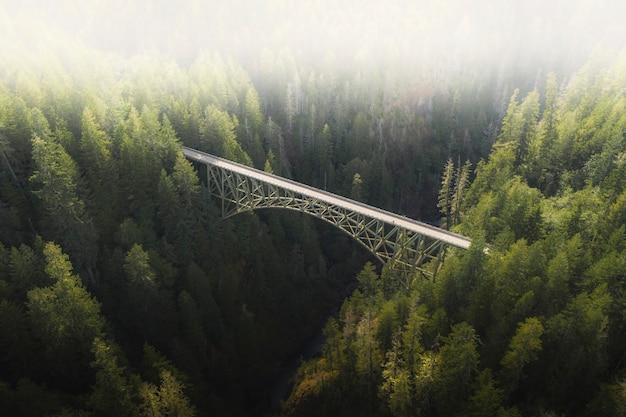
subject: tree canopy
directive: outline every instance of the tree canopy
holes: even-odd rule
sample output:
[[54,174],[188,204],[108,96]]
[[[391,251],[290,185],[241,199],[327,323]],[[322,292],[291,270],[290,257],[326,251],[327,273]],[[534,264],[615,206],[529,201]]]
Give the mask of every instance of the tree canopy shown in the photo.
[[[401,58],[413,46],[408,43],[389,49],[390,62],[375,61],[367,47],[338,56],[326,50],[314,61],[291,49],[261,48],[244,60],[211,49],[182,64],[159,54],[123,56],[96,51],[77,41],[66,49],[16,40],[21,31],[0,5],[0,23],[14,31],[0,43],[0,125],[0,414],[23,416],[294,415],[473,416],[623,415],[626,407],[624,358],[626,237],[626,55],[600,49],[575,71],[567,65],[513,66],[515,52],[505,56],[501,67],[474,71],[453,54],[427,65],[413,55]],[[205,169],[186,160],[180,146],[190,146],[470,236],[474,242],[468,251],[446,249],[444,265],[432,279],[379,265],[347,235],[301,213],[266,210],[220,219],[219,203],[207,195]],[[292,390],[281,406],[270,411],[275,382],[299,359],[302,347],[319,332],[326,338],[320,353],[300,362]]]

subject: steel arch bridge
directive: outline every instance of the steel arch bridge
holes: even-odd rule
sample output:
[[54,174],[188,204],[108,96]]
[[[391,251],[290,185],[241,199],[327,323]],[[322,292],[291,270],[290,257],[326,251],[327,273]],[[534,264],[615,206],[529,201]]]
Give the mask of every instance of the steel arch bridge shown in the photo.
[[434,276],[442,263],[445,245],[466,249],[470,247],[471,242],[469,238],[356,201],[249,167],[190,148],[183,147],[183,152],[188,159],[206,166],[209,193],[221,202],[221,216],[226,218],[242,212],[263,208],[279,208],[295,210],[309,214],[334,225],[355,239],[379,260],[390,268],[400,268],[405,271],[418,271],[428,276]]

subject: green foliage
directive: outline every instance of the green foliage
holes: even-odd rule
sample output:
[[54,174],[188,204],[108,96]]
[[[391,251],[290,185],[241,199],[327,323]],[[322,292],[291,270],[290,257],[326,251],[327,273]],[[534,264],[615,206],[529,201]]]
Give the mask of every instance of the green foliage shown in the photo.
[[7,372],[6,376],[15,379],[21,375],[27,375],[31,373],[33,369],[33,364],[31,359],[35,349],[36,344],[30,331],[30,318],[21,304],[18,304],[12,301],[2,300],[0,303],[0,361]]
[[[626,160],[624,151],[626,62],[624,57],[600,52],[576,73],[548,73],[544,88],[534,65],[528,80],[499,70],[467,71],[466,66],[440,65],[448,71],[462,67],[460,80],[435,81],[407,55],[377,65],[364,48],[352,62],[349,54],[306,62],[300,55],[267,49],[250,56],[247,69],[209,52],[184,67],[157,57],[106,57],[78,46],[46,64],[30,50],[15,64],[7,53],[0,71],[0,411],[1,415],[262,415],[280,364],[318,330],[322,319],[345,295],[346,284],[359,286],[323,330],[327,340],[321,355],[304,366],[289,404],[291,414],[364,415],[622,415],[624,411],[625,254]],[[399,272],[384,267],[379,278],[372,263],[357,273],[365,258],[346,239],[295,213],[261,212],[217,221],[218,206],[206,196],[205,169],[192,166],[179,151],[181,143],[433,223],[443,214],[446,226],[475,238],[470,251],[450,251],[434,282],[415,276],[406,282]],[[478,161],[472,183],[471,162]],[[514,95],[506,85],[520,85]],[[8,49],[22,50],[21,40]]]
[[498,417],[502,415],[504,410],[502,409],[503,393],[502,389],[497,387],[491,370],[487,367],[479,375],[476,380],[476,388],[474,392],[469,398],[468,415],[477,417],[481,416],[488,417]]
[[363,181],[359,172],[355,173],[353,177],[350,195],[350,199],[351,198],[358,201],[363,200]]
[[532,241],[539,239],[543,234],[541,204],[543,197],[539,190],[530,187],[518,177],[509,180],[495,191],[487,191],[482,199],[468,211],[468,220],[460,227],[460,231],[474,235],[483,235],[486,241],[496,243],[502,250],[515,241],[522,238]]
[[380,277],[376,274],[374,269],[374,265],[369,262],[364,265],[364,266],[357,276],[360,288],[366,300],[371,304],[374,300],[380,293],[381,288],[381,284]]
[[444,227],[449,229],[451,225],[450,223],[452,202],[453,191],[454,165],[452,159],[448,159],[444,169],[439,197],[438,206],[444,218],[443,219]]
[[23,244],[18,247],[13,247],[8,254],[8,264],[10,281],[18,292],[23,295],[29,290],[36,287],[45,286],[51,283],[50,279],[45,276],[42,256],[35,253],[31,247]]
[[592,402],[587,406],[589,415],[600,415],[614,417],[623,416],[626,412],[626,384],[624,380],[621,380],[611,384],[602,384],[598,392]]
[[252,161],[244,151],[236,140],[235,129],[235,123],[228,113],[213,105],[209,105],[204,112],[204,117],[201,122],[200,129],[201,136],[199,149],[218,155],[222,155],[228,159],[247,165],[252,165]]
[[129,281],[129,285],[141,288],[143,290],[148,290],[157,286],[155,279],[155,275],[149,264],[149,257],[148,253],[144,251],[141,245],[135,244],[129,251],[125,258],[124,270]]
[[[626,303],[624,283],[625,252],[624,211],[623,117],[624,59],[591,62],[565,86],[558,86],[556,74],[548,74],[544,100],[536,89],[519,102],[519,91],[512,96],[500,135],[488,159],[478,163],[475,178],[460,204],[453,200],[462,170],[447,160],[437,204],[447,222],[453,223],[454,209],[462,214],[457,230],[474,237],[476,244],[465,253],[449,255],[434,282],[416,280],[409,297],[388,283],[393,274],[383,269],[381,296],[372,299],[371,281],[359,276],[360,287],[341,307],[342,327],[333,331],[333,350],[324,347],[322,361],[332,352],[345,352],[344,364],[334,382],[359,378],[378,382],[377,404],[373,404],[368,390],[357,384],[332,382],[318,402],[328,404],[333,395],[342,395],[345,404],[368,404],[363,413],[379,410],[386,415],[471,415],[480,416],[559,415],[623,415],[624,307]],[[376,322],[375,336],[380,353],[366,349],[370,335],[366,324]],[[375,357],[381,368],[363,373],[367,358]],[[454,134],[451,125],[440,126],[444,135]]]
[[36,168],[29,180],[40,187],[35,194],[41,198],[49,215],[53,235],[58,237],[63,245],[80,266],[92,266],[96,263],[98,233],[89,215],[86,211],[84,202],[78,194],[81,184],[78,167],[71,157],[61,145],[48,138],[42,138],[35,136],[32,141],[33,151],[33,160]]
[[140,406],[141,415],[148,417],[168,416],[193,417],[196,413],[194,407],[189,404],[189,399],[183,394],[184,385],[178,380],[168,371],[165,370],[160,373],[161,382],[158,387],[150,383],[144,383],[140,388],[139,392],[142,402]]
[[120,356],[119,347],[98,337],[94,339],[92,349],[95,359],[91,366],[97,370],[96,375],[96,382],[88,402],[94,410],[94,415],[107,416],[115,415],[120,416],[138,416],[138,410],[135,399],[137,389],[127,374],[125,367],[120,364]]
[[[546,351],[549,368],[547,374],[546,388],[559,404],[567,408],[579,406],[582,398],[588,398],[588,391],[593,382],[607,367],[607,348],[606,344],[608,327],[608,318],[606,314],[611,298],[607,291],[606,285],[602,285],[591,293],[583,292],[574,298],[562,311],[547,321],[546,326],[544,349]],[[565,403],[567,398],[572,402],[571,392],[577,392],[577,400],[569,404]],[[555,378],[559,380],[557,384]]]
[[378,321],[376,329],[376,338],[382,352],[387,352],[392,346],[394,335],[398,330],[400,326],[397,316],[395,303],[388,301],[382,307],[378,315]]
[[478,370],[479,354],[477,349],[479,340],[473,328],[467,323],[460,323],[452,326],[450,335],[443,339],[444,344],[440,351],[436,361],[436,366],[434,376],[435,391],[434,396],[434,406],[438,413],[451,415],[455,408],[460,406],[459,401],[450,401],[449,398],[466,398],[470,386]]
[[341,337],[342,335],[337,320],[331,317],[326,324],[323,330],[323,333],[326,338],[326,342],[323,348],[324,355],[327,359],[327,362],[330,370],[339,369],[342,365],[344,359],[341,344]]
[[268,151],[267,158],[265,162],[264,169],[264,171],[270,174],[274,174],[274,167],[276,163],[275,158],[275,156],[271,148]]
[[63,254],[59,246],[48,242],[43,250],[46,260],[46,274],[55,282],[51,286],[32,289],[27,294],[27,305],[31,320],[33,333],[43,344],[45,359],[50,362],[52,368],[63,376],[59,381],[79,387],[83,381],[78,377],[88,365],[88,357],[94,338],[103,335],[104,321],[100,312],[100,304],[85,289],[77,276],[72,273],[72,267],[67,255]]
[[538,353],[542,349],[541,338],[544,332],[544,328],[540,321],[534,317],[530,317],[519,325],[515,335],[512,339],[508,350],[502,359],[501,363],[505,373],[504,380],[510,383],[515,384],[523,375],[523,369],[525,365],[537,359]]

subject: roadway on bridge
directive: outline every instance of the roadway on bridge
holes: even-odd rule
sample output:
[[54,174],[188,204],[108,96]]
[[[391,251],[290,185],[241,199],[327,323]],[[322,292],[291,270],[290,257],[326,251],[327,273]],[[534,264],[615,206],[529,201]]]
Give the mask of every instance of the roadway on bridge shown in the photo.
[[471,239],[461,235],[378,208],[341,196],[271,174],[209,154],[187,147],[183,147],[183,152],[187,158],[203,164],[208,164],[238,173],[291,191],[295,193],[352,211],[363,215],[431,238],[459,248],[468,249],[471,243]]

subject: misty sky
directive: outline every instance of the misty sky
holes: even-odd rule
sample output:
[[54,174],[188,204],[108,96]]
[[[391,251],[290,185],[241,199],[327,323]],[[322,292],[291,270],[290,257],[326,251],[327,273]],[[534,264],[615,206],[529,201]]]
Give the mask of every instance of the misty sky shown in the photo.
[[304,0],[228,0],[222,1],[176,0],[88,0],[11,0],[0,3],[0,22],[6,44],[16,41],[28,45],[47,45],[67,39],[72,39],[104,51],[118,53],[124,56],[157,51],[185,63],[194,60],[200,50],[216,51],[244,59],[266,48],[278,51],[287,47],[295,53],[317,59],[331,50],[340,57],[366,50],[376,59],[385,59],[394,51],[401,55],[411,55],[414,60],[437,60],[444,55],[448,58],[442,62],[456,64],[468,60],[482,64],[497,61],[513,52],[519,56],[537,59],[586,55],[598,44],[615,48],[626,47],[626,8],[621,1],[593,0],[444,0],[438,1]]

